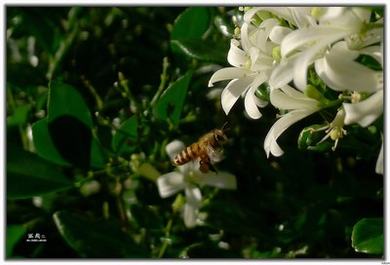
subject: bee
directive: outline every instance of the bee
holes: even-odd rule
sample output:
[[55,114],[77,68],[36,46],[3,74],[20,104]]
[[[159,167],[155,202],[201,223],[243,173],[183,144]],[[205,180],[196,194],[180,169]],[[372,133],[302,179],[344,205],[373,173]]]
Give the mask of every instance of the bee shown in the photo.
[[188,146],[183,150],[177,154],[173,160],[173,164],[177,166],[185,164],[190,161],[194,160],[199,159],[199,170],[204,173],[207,173],[210,169],[215,172],[216,171],[212,164],[214,162],[218,162],[221,158],[222,147],[228,140],[228,139],[225,133],[227,123],[225,123],[222,129],[215,129],[205,134],[197,140],[198,141]]

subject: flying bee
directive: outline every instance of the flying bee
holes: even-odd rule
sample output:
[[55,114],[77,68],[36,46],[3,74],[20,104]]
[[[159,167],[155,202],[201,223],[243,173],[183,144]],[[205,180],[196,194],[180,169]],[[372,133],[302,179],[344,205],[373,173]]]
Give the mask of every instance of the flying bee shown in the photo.
[[222,147],[228,140],[228,139],[225,133],[227,123],[225,123],[222,129],[215,129],[207,133],[198,139],[198,141],[188,146],[183,150],[177,154],[173,161],[176,166],[185,164],[190,161],[194,160],[199,159],[199,170],[204,173],[208,172],[211,167],[212,171],[216,172],[216,171],[212,164],[214,162],[218,162],[221,158]]

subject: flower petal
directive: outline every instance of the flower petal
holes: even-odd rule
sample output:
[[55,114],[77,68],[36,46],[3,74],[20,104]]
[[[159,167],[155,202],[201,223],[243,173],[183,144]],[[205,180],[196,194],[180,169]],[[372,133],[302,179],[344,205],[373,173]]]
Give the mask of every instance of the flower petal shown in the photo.
[[277,66],[275,68],[272,72],[272,73],[268,82],[271,88],[271,90],[280,88],[288,84],[293,78],[293,69],[294,61],[291,57],[289,60],[286,60],[282,62]]
[[160,176],[157,180],[157,185],[159,193],[161,198],[166,198],[176,193],[181,190],[185,188],[184,176],[178,172],[171,172]]
[[199,206],[201,202],[202,198],[202,197],[200,189],[195,186],[191,185],[190,185],[185,189],[186,201],[187,203],[194,204]]
[[313,59],[320,50],[328,45],[327,43],[319,42],[319,43],[315,45],[301,54],[297,59],[294,64],[293,77],[295,86],[302,91],[306,90],[307,82],[307,71],[309,66],[313,61]]
[[273,124],[266,137],[264,143],[264,149],[268,158],[270,153],[275,156],[280,156],[284,153],[276,141],[281,134],[293,124],[302,119],[310,115],[316,111],[312,109],[307,110],[305,109],[297,109],[299,110],[294,110],[284,115],[278,120]]
[[314,18],[311,15],[311,7],[290,7],[289,9],[293,19],[293,24],[297,26],[299,28],[301,28],[309,26],[314,26],[316,22]]
[[239,79],[235,79],[229,82],[230,83],[226,86],[221,95],[221,101],[222,107],[226,115],[228,115],[228,114],[235,103],[242,93],[245,92],[250,85],[253,81],[254,77],[246,77]]
[[210,173],[202,174],[199,178],[198,184],[202,185],[206,185],[216,187],[222,189],[236,189],[237,187],[236,177],[233,175],[227,172],[220,172],[216,173],[212,172],[208,172]]
[[362,127],[366,127],[376,120],[383,112],[383,90],[380,90],[366,99],[358,103],[353,104],[349,103],[342,103],[346,113],[345,120],[345,124],[349,124],[356,123],[360,124]]
[[185,203],[184,206],[183,217],[185,225],[188,228],[192,228],[196,226],[196,223],[198,215],[198,210],[199,208],[195,205],[189,203]]
[[269,38],[270,33],[274,27],[276,27],[279,23],[276,19],[272,18],[271,19],[267,19],[262,22],[259,27],[259,30],[257,31],[256,42],[256,47],[259,47],[263,52],[267,54],[271,54],[272,52],[272,47],[267,45]]
[[215,82],[220,82],[218,81],[237,79],[244,77],[249,74],[252,73],[248,70],[243,68],[231,67],[227,67],[219,70],[214,73],[211,77],[208,84],[209,87],[212,87]]
[[243,67],[246,63],[249,58],[248,57],[245,52],[238,47],[240,44],[240,42],[232,38],[230,47],[227,58],[228,62],[233,66],[238,67]]
[[245,103],[245,110],[249,117],[253,119],[257,119],[261,117],[262,115],[258,109],[258,106],[264,106],[268,102],[264,102],[259,99],[255,96],[255,92],[258,87],[266,80],[265,74],[261,74],[256,77],[256,78],[250,86],[250,87],[245,96],[244,105]]
[[[321,22],[325,22],[333,20],[342,16],[345,11],[346,7],[322,7],[323,11],[324,11],[320,19]],[[319,8],[321,7],[316,7]]]
[[322,59],[316,60],[315,67],[317,73],[324,82],[332,89],[338,91],[344,91],[346,90],[362,92],[373,92],[383,88],[383,79],[382,72],[373,70],[355,61],[355,58],[360,54],[355,51],[350,51],[344,41],[335,44],[327,55]]
[[361,7],[354,7],[350,10],[362,21],[368,23],[370,19],[372,11],[370,9]]
[[178,140],[174,140],[165,146],[166,153],[167,153],[171,160],[173,160],[177,154],[185,148],[185,147],[184,143]]
[[184,206],[184,214],[183,212],[184,222],[186,226],[186,227],[190,228],[196,226],[196,222],[198,217],[198,212],[200,205],[202,197],[199,188],[192,186],[190,186],[185,189],[186,201],[186,202]]
[[289,86],[286,86],[281,89],[275,89],[271,91],[270,96],[270,101],[272,105],[280,109],[287,110],[302,109],[313,110],[318,109],[318,102],[315,100],[307,97],[301,92],[299,92],[295,89]]
[[377,159],[375,172],[378,174],[382,174],[383,176],[383,140],[382,143],[380,151]]
[[250,42],[249,38],[249,24],[244,22],[241,27],[240,30],[240,36],[241,46],[243,50],[247,53],[252,45]]
[[275,43],[280,44],[285,36],[292,32],[292,29],[286,27],[280,26],[275,26],[271,31],[269,35],[270,40]]
[[281,43],[281,54],[283,58],[289,55],[289,54],[307,44],[315,42],[321,42],[325,46],[334,42],[337,40],[341,39],[351,33],[343,29],[338,28],[329,26],[313,26],[315,27],[305,28],[299,29],[292,32],[286,36]]

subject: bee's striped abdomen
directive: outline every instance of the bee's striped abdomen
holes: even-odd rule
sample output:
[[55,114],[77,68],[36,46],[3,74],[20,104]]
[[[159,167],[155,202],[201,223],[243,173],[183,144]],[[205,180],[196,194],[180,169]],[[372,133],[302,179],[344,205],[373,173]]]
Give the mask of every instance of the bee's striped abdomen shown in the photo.
[[200,148],[198,144],[196,143],[187,147],[179,153],[176,156],[173,161],[175,165],[182,165],[188,162],[197,158],[198,156],[199,150]]

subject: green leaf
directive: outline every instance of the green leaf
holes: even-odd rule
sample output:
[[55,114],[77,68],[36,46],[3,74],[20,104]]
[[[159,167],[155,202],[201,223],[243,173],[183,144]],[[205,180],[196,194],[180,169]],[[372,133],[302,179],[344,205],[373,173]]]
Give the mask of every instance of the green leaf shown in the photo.
[[92,120],[90,112],[88,107],[85,103],[81,95],[75,88],[71,86],[58,81],[52,81],[49,86],[48,109],[48,121],[49,123],[60,117],[65,115],[73,117],[85,124],[88,128],[92,128]]
[[234,32],[234,28],[232,27],[232,23],[227,20],[226,17],[222,16],[216,16],[214,19],[214,24],[219,31],[220,33],[229,38],[230,38],[233,36]]
[[7,126],[11,127],[14,126],[23,125],[26,123],[31,106],[29,105],[22,105],[18,107],[17,107],[14,112],[11,116],[7,117]]
[[209,27],[210,25],[210,16],[208,8],[202,7],[189,7],[184,12],[179,15],[175,21],[171,34],[171,40],[186,39],[190,38],[193,39],[201,39]]
[[228,44],[224,42],[219,42],[219,43],[211,41],[206,40],[190,39],[184,39],[182,40],[171,40],[170,44],[173,50],[181,53],[191,58],[204,61],[213,62],[224,64],[226,64],[226,55],[228,51]]
[[42,119],[36,122],[32,125],[32,130],[33,140],[34,146],[38,155],[45,159],[57,164],[62,165],[68,166],[71,164],[65,160],[58,151],[55,146],[51,138],[48,128],[48,124],[47,118]]
[[71,247],[82,257],[95,258],[143,258],[147,257],[146,252],[132,240],[130,236],[121,231],[119,224],[104,220],[100,221],[93,221],[89,218],[65,211],[55,212],[53,216],[54,221],[61,235],[69,245]]
[[91,158],[90,165],[95,168],[100,168],[104,167],[107,161],[107,158],[106,153],[99,141],[94,137],[92,138],[91,149]]
[[383,254],[384,247],[383,222],[383,218],[363,218],[358,222],[354,225],[352,233],[352,247],[358,252],[366,253],[371,254]]
[[154,108],[154,113],[155,117],[161,120],[165,120],[169,119],[175,125],[179,124],[181,112],[183,107],[187,92],[188,87],[192,76],[192,72],[188,72],[187,74],[177,80],[170,86],[166,90],[162,95],[156,104]]
[[[54,160],[60,164],[66,164],[68,162],[80,168],[87,169],[91,166],[97,168],[103,167],[106,161],[106,155],[98,140],[93,135],[91,131],[92,125],[92,118],[88,107],[80,94],[74,87],[57,81],[52,81],[49,88],[48,107],[48,115],[46,125],[40,124],[42,126],[38,128],[51,139],[46,140],[39,136],[36,144],[41,146],[38,152],[41,156]],[[56,153],[51,159],[50,156]],[[47,143],[48,148],[44,147]]]
[[7,151],[7,198],[11,199],[28,198],[39,195],[71,188],[73,186],[71,180],[70,182],[59,168],[34,154],[23,150],[13,149]]
[[130,152],[134,150],[134,147],[130,145],[132,144],[137,140],[138,134],[137,128],[138,124],[138,122],[136,116],[132,116],[124,122],[116,132],[112,139],[112,147],[115,152],[119,154],[121,154],[125,152]]
[[24,226],[20,225],[9,225],[7,226],[6,237],[6,257],[9,258],[12,256],[13,250],[15,246],[26,232],[26,228]]

